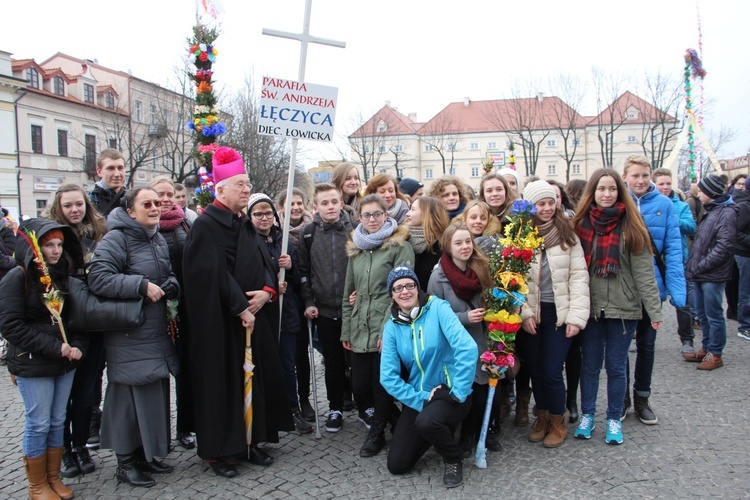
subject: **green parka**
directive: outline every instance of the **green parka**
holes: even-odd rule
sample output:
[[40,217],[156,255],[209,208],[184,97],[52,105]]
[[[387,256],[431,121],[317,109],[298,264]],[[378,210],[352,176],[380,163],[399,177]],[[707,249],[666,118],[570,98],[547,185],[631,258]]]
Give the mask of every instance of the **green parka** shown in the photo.
[[[589,280],[591,303],[591,318],[599,318],[603,312],[606,318],[610,318],[630,320],[642,320],[642,303],[645,308],[652,322],[662,322],[660,295],[654,272],[653,258],[646,244],[640,254],[632,254],[625,246],[624,239],[621,239],[620,256],[619,263],[621,273],[603,278],[594,276],[595,259],[593,255],[589,267]],[[597,235],[591,248],[596,249]]]
[[[412,247],[408,242],[409,230],[407,226],[398,226],[392,235],[385,239],[381,246],[373,250],[361,250],[350,240],[347,244],[348,262],[342,301],[343,320],[341,338],[342,342],[350,341],[352,350],[357,353],[378,352],[377,340],[381,338],[385,322],[390,316],[391,297],[386,285],[388,275],[393,268],[399,265],[404,265],[413,268],[415,257]],[[349,295],[356,290],[357,294],[355,306],[350,306]]]

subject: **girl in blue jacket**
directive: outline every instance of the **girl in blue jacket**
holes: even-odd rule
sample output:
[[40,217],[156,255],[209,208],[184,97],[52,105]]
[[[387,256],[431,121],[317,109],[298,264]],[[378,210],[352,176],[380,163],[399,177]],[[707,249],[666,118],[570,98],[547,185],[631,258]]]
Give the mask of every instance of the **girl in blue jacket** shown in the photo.
[[[471,408],[471,393],[478,351],[476,343],[461,324],[447,301],[421,293],[416,275],[409,267],[397,267],[388,274],[387,287],[393,300],[392,315],[386,323],[383,333],[380,375],[380,382],[387,392],[403,403],[404,407],[395,430],[387,461],[389,471],[394,474],[407,473],[432,445],[443,458],[445,464],[444,483],[449,488],[462,484],[462,451],[453,436],[453,430],[466,416]],[[401,378],[402,363],[409,372],[407,381]]]

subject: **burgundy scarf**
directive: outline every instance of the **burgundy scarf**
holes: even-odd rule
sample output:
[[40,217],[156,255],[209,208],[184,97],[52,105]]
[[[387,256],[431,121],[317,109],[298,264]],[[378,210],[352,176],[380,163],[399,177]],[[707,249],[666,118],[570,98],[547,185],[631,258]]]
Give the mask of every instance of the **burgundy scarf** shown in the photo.
[[184,213],[179,206],[175,205],[171,210],[167,211],[161,213],[160,218],[159,228],[160,232],[169,231],[174,229],[181,224],[184,218]]
[[586,260],[587,266],[590,265],[594,237],[597,236],[596,255],[594,270],[594,276],[605,278],[611,274],[620,274],[619,264],[621,232],[622,228],[621,220],[625,210],[624,203],[618,202],[613,207],[605,208],[594,206],[590,208],[588,217],[582,220],[582,225],[578,228],[577,233],[580,239]]
[[478,276],[472,268],[468,267],[465,272],[459,269],[448,254],[443,254],[440,259],[440,263],[444,273],[449,281],[454,292],[458,298],[467,302],[472,300],[477,293],[482,291],[482,286]]

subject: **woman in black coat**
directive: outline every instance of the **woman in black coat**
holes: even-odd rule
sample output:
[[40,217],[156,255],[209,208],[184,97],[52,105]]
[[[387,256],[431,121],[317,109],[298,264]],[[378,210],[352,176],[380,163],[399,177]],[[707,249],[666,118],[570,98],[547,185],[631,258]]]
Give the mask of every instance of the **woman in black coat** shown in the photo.
[[63,308],[68,277],[72,269],[82,265],[82,254],[75,235],[69,227],[41,219],[29,219],[20,226],[16,252],[20,265],[9,272],[0,283],[0,328],[8,343],[8,368],[18,387],[24,402],[26,422],[23,441],[23,458],[28,479],[30,498],[73,498],[73,492],[60,481],[60,469],[63,451],[63,430],[68,399],[78,361],[85,355],[88,344],[86,337],[72,332],[65,332],[58,313]]
[[124,299],[140,298],[144,300],[145,321],[139,328],[106,333],[104,339],[108,383],[103,411],[101,447],[115,450],[118,462],[117,479],[135,486],[152,487],[154,480],[142,472],[163,473],[171,472],[172,468],[153,458],[166,456],[169,452],[170,432],[169,375],[177,373],[178,363],[174,345],[167,332],[166,300],[179,297],[180,289],[170,265],[167,244],[158,231],[161,203],[153,189],[136,187],[125,195],[126,208],[116,208],[107,220],[109,231],[96,249],[88,278],[90,289],[100,296]]

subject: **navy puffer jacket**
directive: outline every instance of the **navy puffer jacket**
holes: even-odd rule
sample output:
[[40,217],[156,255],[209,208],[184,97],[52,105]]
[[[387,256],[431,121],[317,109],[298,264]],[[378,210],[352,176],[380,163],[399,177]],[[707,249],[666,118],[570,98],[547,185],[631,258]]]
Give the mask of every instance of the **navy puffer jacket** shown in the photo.
[[732,200],[731,195],[725,194],[704,206],[706,211],[697,230],[691,253],[687,264],[686,275],[689,280],[701,282],[725,282],[731,279],[733,271],[737,221],[737,206]]
[[[177,298],[181,289],[171,268],[167,243],[158,232],[148,233],[142,225],[130,217],[123,208],[116,208],[109,216],[107,222],[109,231],[97,246],[91,265],[88,280],[91,291],[105,297],[126,299],[143,298],[146,320],[140,327],[129,330],[104,333],[105,355],[109,381],[129,385],[145,385],[178,373],[178,363],[175,348],[167,332],[166,299]],[[166,296],[156,302],[151,302],[146,295],[148,282],[156,284],[164,290]]]

